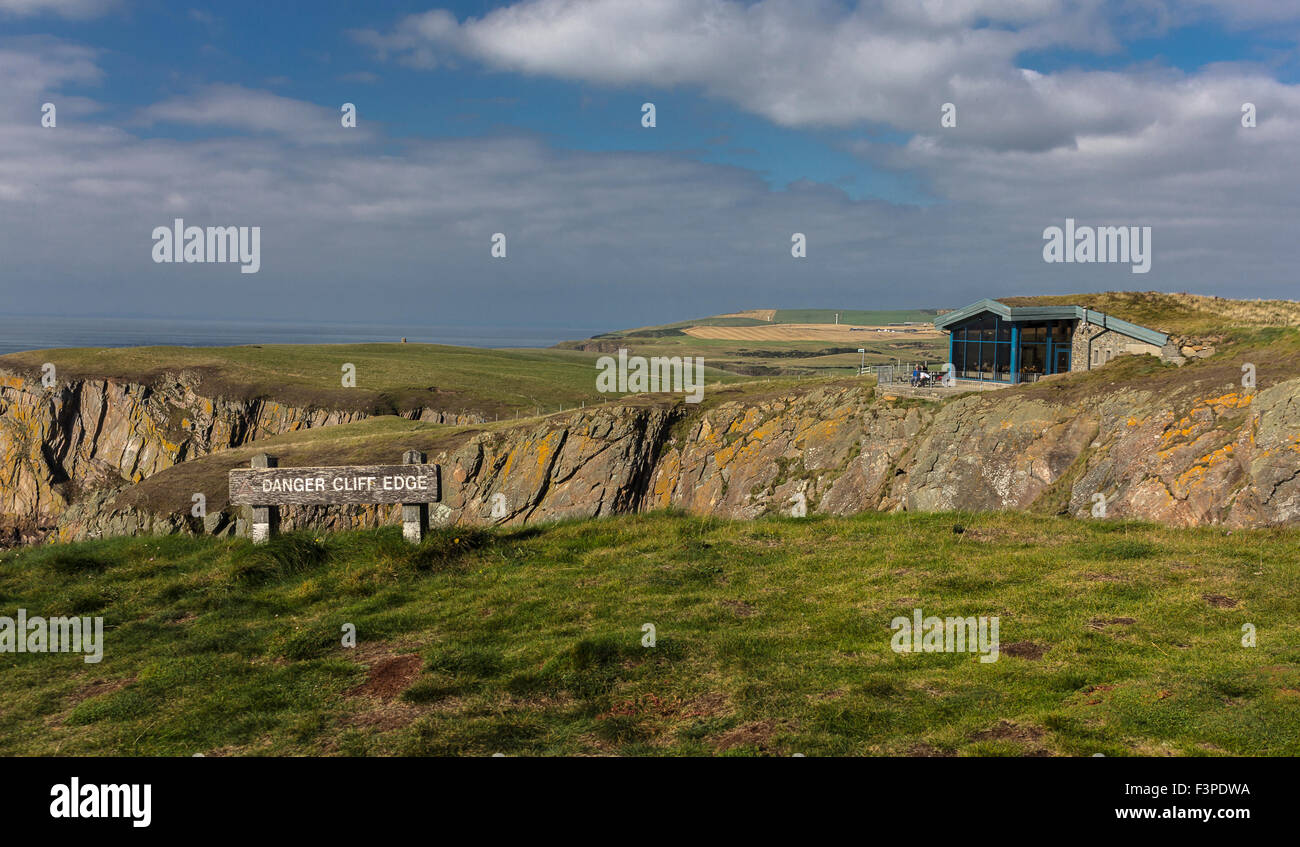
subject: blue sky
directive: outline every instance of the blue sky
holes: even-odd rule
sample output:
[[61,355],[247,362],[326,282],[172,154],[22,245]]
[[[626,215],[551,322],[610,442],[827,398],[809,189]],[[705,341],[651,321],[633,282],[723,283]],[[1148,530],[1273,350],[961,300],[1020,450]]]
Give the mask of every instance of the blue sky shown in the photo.
[[[450,321],[627,326],[745,308],[954,306],[985,295],[1143,288],[1261,297],[1295,296],[1291,258],[1300,9],[1283,2],[1066,2],[1062,0],[967,0],[929,8],[897,0],[863,4],[670,0],[488,3],[167,3],[130,0],[0,0],[0,73],[11,77],[0,104],[8,145],[0,151],[0,245],[11,258],[0,283],[17,312],[50,313],[49,303],[25,302],[39,289],[71,313],[234,317],[242,312],[234,297],[258,296],[276,315],[321,320],[385,320],[404,297]],[[196,224],[261,224],[266,258],[259,273],[149,262],[149,231],[179,215]],[[1148,224],[1155,230],[1155,262],[1146,276],[1115,266],[1065,267],[1043,264],[1041,232],[1067,216],[1097,224]],[[511,240],[507,259],[491,261],[486,240],[500,230]],[[47,100],[61,105],[58,128],[42,129],[36,109]],[[336,127],[342,102],[358,105],[358,129]],[[808,258],[788,254],[792,232],[807,233]],[[938,126],[943,102],[957,103],[958,127]],[[1240,127],[1240,106],[1256,102],[1260,125]],[[658,126],[642,128],[640,105],[655,102]]]
[[[589,85],[500,72],[469,63],[427,71],[381,61],[359,46],[349,33],[430,9],[425,3],[364,4],[331,0],[313,4],[234,2],[208,8],[158,2],[123,5],[122,13],[84,22],[44,16],[5,22],[11,34],[49,34],[94,45],[106,51],[100,62],[113,86],[69,86],[67,92],[95,97],[120,109],[136,108],[214,81],[270,90],[282,95],[320,103],[343,99],[364,104],[364,116],[400,137],[463,137],[528,132],[562,148],[595,151],[666,151],[712,163],[732,165],[757,172],[776,189],[802,179],[834,184],[856,197],[872,195],[900,202],[930,202],[916,181],[871,168],[842,147],[852,132],[783,128],[682,87],[670,88]],[[438,4],[462,19],[482,15],[501,3],[465,2]],[[191,139],[204,135],[185,125],[161,124],[141,133],[146,136]],[[650,134],[639,123],[640,106],[651,95],[666,119]],[[900,141],[906,138],[885,126],[861,126],[855,131]]]

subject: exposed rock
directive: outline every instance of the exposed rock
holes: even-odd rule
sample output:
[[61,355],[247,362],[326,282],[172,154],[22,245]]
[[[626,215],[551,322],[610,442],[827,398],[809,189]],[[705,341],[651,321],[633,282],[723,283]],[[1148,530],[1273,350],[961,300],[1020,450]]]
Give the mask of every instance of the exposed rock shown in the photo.
[[[724,402],[710,407],[630,402],[558,414],[530,424],[476,433],[428,458],[443,466],[444,501],[430,509],[434,523],[517,524],[669,507],[735,519],[796,512],[842,515],[868,510],[1033,509],[1090,518],[1098,493],[1106,499],[1108,516],[1182,525],[1264,526],[1300,523],[1300,379],[1250,393],[1201,383],[1117,388],[1097,396],[1061,401],[1049,386],[970,395],[939,404],[881,400],[855,383],[801,387],[761,399]],[[48,517],[60,516],[60,539],[140,532],[238,532],[242,516],[229,508],[196,520],[185,511],[158,516],[116,506],[110,490],[88,491],[88,481],[137,479],[179,461],[272,432],[342,422],[343,416],[276,408],[205,407],[202,398],[144,396],[125,386],[82,386],[69,398],[41,403],[5,395],[3,447],[29,466],[6,502]],[[285,507],[281,526],[339,529],[398,522],[398,506]],[[177,433],[164,425],[182,407],[192,426]],[[61,484],[53,476],[59,468],[81,488]]]
[[[196,380],[186,374],[168,375],[152,386],[108,380],[75,380],[48,387],[17,374],[0,371],[0,526],[35,529],[52,527],[72,504],[83,500],[92,493],[139,481],[180,462],[283,432],[350,422],[368,417],[367,413],[290,407],[270,400],[237,401],[206,397],[196,393]],[[409,412],[409,418],[444,423],[478,423],[479,416],[457,416],[429,408]]]

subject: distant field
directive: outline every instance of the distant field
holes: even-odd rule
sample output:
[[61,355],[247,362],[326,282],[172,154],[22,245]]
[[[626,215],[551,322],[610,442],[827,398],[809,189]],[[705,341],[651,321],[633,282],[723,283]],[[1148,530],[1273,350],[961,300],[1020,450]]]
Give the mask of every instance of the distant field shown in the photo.
[[[842,376],[855,374],[864,357],[856,351],[864,348],[866,366],[892,362],[938,362],[947,354],[946,336],[933,330],[934,310],[897,310],[891,311],[841,310],[839,327],[834,326],[835,310],[802,310],[750,310],[723,315],[601,334],[587,341],[569,341],[557,346],[563,349],[614,349],[624,346],[637,355],[700,356],[711,365],[736,374],[756,376]],[[851,326],[882,327],[907,321],[922,322],[919,327],[888,326],[898,332],[851,331]]]
[[838,311],[840,324],[867,325],[882,325],[905,322],[920,322],[932,324],[937,314],[937,310],[931,309],[896,310],[845,310],[823,309],[776,309],[775,323],[787,323],[808,324],[812,323],[833,324]]
[[[801,309],[789,310],[755,309],[720,315],[684,320],[668,324],[641,327],[602,334],[594,337],[605,338],[632,335],[644,335],[658,331],[680,330],[693,326],[767,326],[786,323],[803,324],[835,324],[836,309]],[[910,310],[839,310],[839,323],[867,326],[885,325],[912,321],[932,324],[938,310],[928,309]]]
[[[5,653],[1,663],[0,754],[5,755],[689,755],[1300,756],[1300,585],[1295,566],[1298,531],[1191,529],[1013,514],[886,514],[729,522],[658,513],[505,530],[438,529],[419,548],[403,544],[398,528],[326,535],[288,534],[265,546],[208,537],[126,538],[0,553],[0,591],[9,607],[43,615],[96,615],[105,618],[103,662],[87,665],[78,654]],[[894,653],[890,621],[920,608],[925,615],[999,617],[999,660],[982,664],[975,653]],[[344,623],[356,626],[356,649],[339,644]],[[1258,647],[1241,645],[1246,622],[1258,629]],[[641,646],[647,622],[656,628],[655,647]]]
[[754,341],[821,341],[848,344],[867,340],[893,340],[896,336],[900,339],[930,340],[948,338],[946,334],[932,327],[887,327],[817,324],[777,324],[748,327],[707,326],[687,328],[686,334],[696,338]]
[[[391,413],[425,406],[452,412],[476,412],[488,417],[555,411],[609,398],[596,391],[596,353],[559,349],[491,349],[419,344],[344,344],[340,345],[258,345],[206,348],[170,347],[120,348],[83,348],[31,351],[0,356],[0,369],[19,372],[39,381],[42,363],[54,363],[60,378],[111,378],[149,382],[184,371],[199,377],[203,391],[213,396],[236,398],[269,397],[284,403]],[[356,388],[343,388],[341,367],[348,362],[356,367]],[[709,383],[737,381],[738,375],[710,369],[705,373]]]

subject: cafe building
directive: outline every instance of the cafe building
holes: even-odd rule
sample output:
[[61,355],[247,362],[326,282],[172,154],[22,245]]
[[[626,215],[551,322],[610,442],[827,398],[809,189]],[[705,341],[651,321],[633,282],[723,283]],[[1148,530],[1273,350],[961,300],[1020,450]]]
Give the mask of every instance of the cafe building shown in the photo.
[[1123,354],[1150,354],[1170,361],[1179,353],[1166,334],[1082,306],[1033,306],[1011,307],[993,299],[983,299],[964,308],[941,315],[934,326],[949,333],[949,357],[958,380],[1010,384],[1030,382],[1055,374],[1089,370]]

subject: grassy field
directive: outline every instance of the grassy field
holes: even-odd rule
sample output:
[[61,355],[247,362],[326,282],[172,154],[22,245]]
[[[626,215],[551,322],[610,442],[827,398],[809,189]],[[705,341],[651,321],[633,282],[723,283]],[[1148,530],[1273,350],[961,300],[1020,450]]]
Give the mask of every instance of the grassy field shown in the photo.
[[[1295,555],[1300,532],[1167,529],[1106,521],[1079,522],[1014,514],[905,514],[728,522],[655,513],[508,531],[439,530],[418,547],[404,546],[396,528],[328,536],[286,535],[261,548],[242,540],[181,537],[137,538],[19,550],[0,555],[0,614],[102,615],[106,629],[102,664],[66,654],[0,654],[0,755],[536,754],[1269,755],[1300,755],[1300,584]],[[894,653],[889,621],[916,608],[928,615],[999,616],[1001,651],[997,662],[980,663],[972,653]],[[1245,623],[1258,627],[1258,647],[1241,646]],[[357,647],[339,645],[346,623],[356,625]],[[646,622],[657,628],[655,647],[641,646]]]
[[[93,377],[152,382],[183,372],[196,376],[205,395],[244,399],[264,397],[295,405],[361,410],[381,415],[428,407],[455,413],[471,411],[490,419],[548,412],[607,399],[595,391],[595,359],[622,346],[643,356],[700,356],[705,359],[709,385],[732,383],[755,377],[837,377],[854,374],[863,358],[856,349],[865,348],[865,364],[943,362],[947,355],[947,340],[879,336],[869,332],[842,342],[694,338],[683,331],[691,326],[768,327],[798,323],[832,323],[834,309],[770,310],[773,322],[742,316],[718,316],[618,331],[545,349],[489,349],[419,344],[271,345],[208,348],[165,347],[57,349],[0,355],[0,368],[38,379],[44,362],[53,363],[63,378]],[[1291,356],[1292,349],[1277,349],[1279,339],[1291,339],[1300,325],[1300,304],[1290,301],[1242,301],[1149,292],[1108,292],[1096,294],[1001,298],[1010,305],[1077,303],[1172,333],[1212,336],[1220,351],[1272,348],[1250,360],[1262,367]],[[935,309],[883,311],[841,310],[840,322],[862,325],[934,320]],[[344,388],[340,382],[343,363],[356,365],[356,388]]]
[[[831,343],[824,341],[781,341],[766,339],[759,341],[697,338],[675,329],[670,335],[646,335],[624,334],[596,339],[612,348],[623,345],[635,355],[654,356],[702,356],[708,366],[742,376],[843,376],[856,374],[862,356],[856,352],[858,348],[866,349],[865,362],[868,366],[900,360],[904,362],[924,361],[938,362],[947,356],[947,340],[920,340],[864,334],[850,343]],[[592,342],[564,342],[568,346],[588,345]]]
[[936,309],[877,310],[831,309],[771,309],[683,320],[668,324],[647,326],[601,334],[597,338],[617,337],[629,334],[644,335],[656,332],[664,332],[694,326],[752,326],[797,323],[815,323],[834,324],[837,313],[841,324],[866,325],[883,325],[910,321],[932,323],[937,315]]
[[834,324],[837,312],[840,324],[865,325],[883,325],[907,322],[918,322],[932,324],[938,313],[933,309],[882,310],[824,309],[781,309],[776,311],[774,323],[815,323]]
[[[39,379],[43,362],[54,363],[61,378],[113,378],[149,382],[184,371],[196,375],[205,395],[243,399],[269,397],[288,404],[391,413],[426,407],[452,412],[476,412],[487,417],[543,413],[609,399],[596,391],[596,353],[557,349],[491,349],[421,344],[345,344],[337,345],[259,345],[201,348],[176,347],[82,348],[31,351],[0,356],[0,367]],[[708,383],[740,380],[740,376],[706,367]],[[341,367],[348,362],[356,367],[356,387],[343,388]]]

